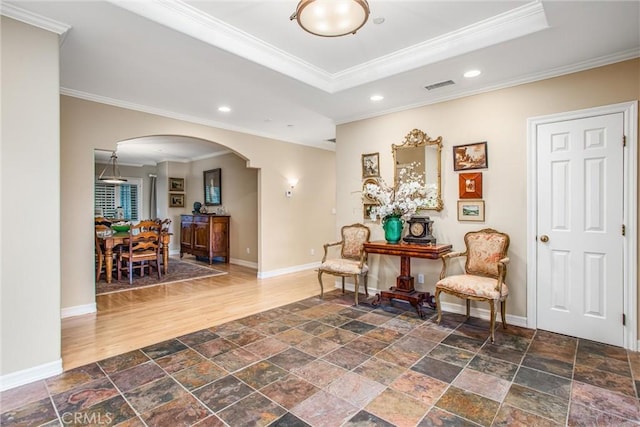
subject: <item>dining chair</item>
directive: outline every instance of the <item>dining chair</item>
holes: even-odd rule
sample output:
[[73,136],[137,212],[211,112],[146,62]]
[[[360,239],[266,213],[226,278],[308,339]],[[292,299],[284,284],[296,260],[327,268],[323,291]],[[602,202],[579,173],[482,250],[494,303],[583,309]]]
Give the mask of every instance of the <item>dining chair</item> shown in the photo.
[[[353,277],[354,281],[355,305],[358,306],[359,282],[358,278],[362,277],[366,296],[368,296],[367,277],[368,270],[367,259],[367,254],[364,248],[364,243],[369,242],[370,230],[365,225],[356,223],[351,225],[343,226],[341,230],[341,240],[337,242],[324,244],[324,254],[318,272],[318,279],[321,289],[321,293],[320,297],[323,298],[324,292],[322,278],[323,273],[341,277],[342,281],[342,291],[344,294],[345,288],[345,277]],[[339,247],[340,251],[339,256],[328,257],[337,252],[336,248],[330,251],[330,247]]]
[[142,221],[139,223],[131,226],[129,230],[128,247],[125,246],[122,251],[118,254],[118,280],[121,280],[123,271],[128,272],[129,284],[133,284],[133,271],[138,268],[141,277],[144,276],[144,269],[148,267],[150,276],[152,265],[157,271],[159,280],[161,277],[161,258],[160,251],[161,243],[160,234],[161,226],[155,221]]
[[112,223],[112,221],[106,218],[99,216],[98,216],[94,218],[94,222],[96,226],[99,225],[110,227]]
[[164,232],[169,232],[169,228],[172,221],[170,218],[164,218],[166,219],[159,220],[159,222],[161,226],[161,231]]
[[[442,313],[439,295],[443,292],[466,300],[466,319],[470,317],[470,304],[471,300],[488,302],[490,306],[490,334],[491,342],[494,343],[494,335],[496,308],[499,302],[501,309],[502,326],[506,330],[506,300],[510,290],[504,281],[506,276],[509,259],[507,255],[510,239],[508,235],[490,228],[466,233],[464,239],[466,250],[462,252],[450,252],[441,257],[443,264],[440,278],[435,287],[435,297],[438,314],[437,323],[441,321]],[[448,262],[455,257],[466,257],[463,274],[448,275]]]
[[[166,237],[166,234],[170,233],[170,225],[172,221],[169,217],[161,220],[158,220],[161,228],[161,237]],[[165,251],[169,252],[169,247],[165,247],[163,242],[160,249],[165,275],[168,271],[168,265],[164,266],[165,255]],[[164,242],[167,240],[163,239],[161,240]],[[168,255],[166,258],[168,259]]]
[[110,227],[100,224],[95,224],[95,254],[96,276],[96,283],[100,280],[103,270],[105,263],[105,257],[103,244],[99,234],[107,232],[110,230]]

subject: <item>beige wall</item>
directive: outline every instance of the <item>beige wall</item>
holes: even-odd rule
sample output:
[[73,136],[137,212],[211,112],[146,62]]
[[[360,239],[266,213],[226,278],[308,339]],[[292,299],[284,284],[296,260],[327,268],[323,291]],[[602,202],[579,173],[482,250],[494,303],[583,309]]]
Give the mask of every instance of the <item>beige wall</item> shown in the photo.
[[[222,198],[222,206],[230,217],[230,256],[233,262],[251,266],[258,266],[258,170],[246,167],[247,161],[234,154],[230,153],[206,159],[192,162],[190,172],[187,178],[187,213],[191,213],[193,204],[196,200],[204,204],[203,171],[217,168],[221,168]],[[212,213],[217,206],[207,206],[208,211]]]
[[25,375],[35,380],[42,374],[49,376],[61,369],[60,292],[60,207],[59,192],[60,184],[58,38],[55,34],[2,17],[0,22],[1,30],[1,98],[0,193],[0,318],[1,325],[0,376],[10,383],[8,374],[29,370]]
[[[218,143],[225,146],[247,160],[247,166],[259,169],[257,190],[258,204],[258,268],[261,275],[270,275],[306,267],[320,261],[322,244],[335,237],[335,217],[330,211],[335,205],[335,152],[313,148],[206,126],[68,97],[62,95],[61,100],[62,234],[62,307],[75,307],[94,303],[92,222],[93,206],[94,149],[114,150],[118,141],[149,135],[184,135]],[[158,181],[187,172],[188,166],[172,163],[158,166]],[[287,179],[292,176],[300,179],[291,199],[286,199]],[[159,204],[165,191],[159,189]],[[171,208],[168,216],[177,215]],[[309,255],[312,247],[316,255]],[[188,180],[187,186],[195,185]],[[188,202],[194,201],[189,194]],[[223,194],[225,205],[227,195]]]
[[[389,181],[393,178],[391,143],[399,144],[410,130],[417,128],[434,137],[443,136],[442,180],[445,209],[438,213],[433,211],[429,214],[434,221],[434,233],[439,242],[453,243],[455,250],[463,247],[464,232],[488,226],[507,232],[511,236],[510,259],[508,279],[511,289],[507,312],[517,316],[526,316],[527,136],[527,118],[640,99],[640,60],[636,59],[583,72],[479,95],[337,126],[337,180],[342,183],[337,192],[337,225],[362,220],[360,196],[361,180],[360,160],[363,153],[380,152],[381,176]],[[488,140],[488,169],[483,170],[483,194],[486,205],[486,221],[482,224],[457,222],[458,178],[452,167],[452,146]],[[399,267],[397,258],[372,256],[369,284],[381,288],[387,286],[395,280]],[[440,263],[421,260],[412,260],[412,274],[425,273],[426,281],[419,289],[432,291],[440,269]],[[383,239],[381,226],[372,223],[373,238]],[[449,302],[459,302],[448,297]]]

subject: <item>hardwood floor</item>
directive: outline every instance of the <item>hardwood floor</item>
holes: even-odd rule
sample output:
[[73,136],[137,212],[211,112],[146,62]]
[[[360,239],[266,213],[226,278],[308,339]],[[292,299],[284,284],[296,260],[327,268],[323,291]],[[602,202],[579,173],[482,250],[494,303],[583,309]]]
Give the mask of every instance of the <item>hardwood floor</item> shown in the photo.
[[319,294],[320,290],[317,280],[317,272],[311,270],[265,279],[257,279],[255,269],[229,264],[215,264],[216,269],[228,271],[227,275],[199,279],[142,289],[98,296],[96,314],[67,318],[62,320],[62,348],[63,366],[65,371],[168,339],[237,319]]

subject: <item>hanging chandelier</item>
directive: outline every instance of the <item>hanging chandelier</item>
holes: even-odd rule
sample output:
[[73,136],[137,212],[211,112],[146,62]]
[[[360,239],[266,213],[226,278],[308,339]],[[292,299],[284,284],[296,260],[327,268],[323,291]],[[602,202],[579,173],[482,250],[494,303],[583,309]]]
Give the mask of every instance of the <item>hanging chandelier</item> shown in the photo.
[[[123,178],[120,174],[119,169],[117,163],[117,158],[115,150],[111,155],[109,162],[105,167],[99,176],[98,180],[102,182],[113,184],[117,184],[127,182],[127,179]],[[106,174],[108,169],[110,170],[111,174]]]
[[369,6],[367,0],[301,0],[298,4],[295,12],[291,15],[290,20],[296,19],[299,25],[306,31],[312,34],[324,37],[336,37],[351,34],[355,34],[366,22],[369,16],[370,12]]

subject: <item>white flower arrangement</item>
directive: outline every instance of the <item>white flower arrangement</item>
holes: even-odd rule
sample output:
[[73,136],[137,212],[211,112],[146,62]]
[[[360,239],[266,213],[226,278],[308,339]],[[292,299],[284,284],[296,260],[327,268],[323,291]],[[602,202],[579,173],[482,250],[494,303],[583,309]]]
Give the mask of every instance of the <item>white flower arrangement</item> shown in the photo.
[[375,201],[378,205],[371,208],[371,219],[375,221],[379,218],[383,218],[391,216],[396,216],[408,219],[415,214],[418,210],[437,206],[436,184],[425,186],[423,175],[416,173],[414,169],[419,165],[415,162],[400,170],[398,176],[398,182],[396,187],[389,186],[383,179],[379,180],[378,184],[367,183],[365,187],[365,192],[362,197]]

